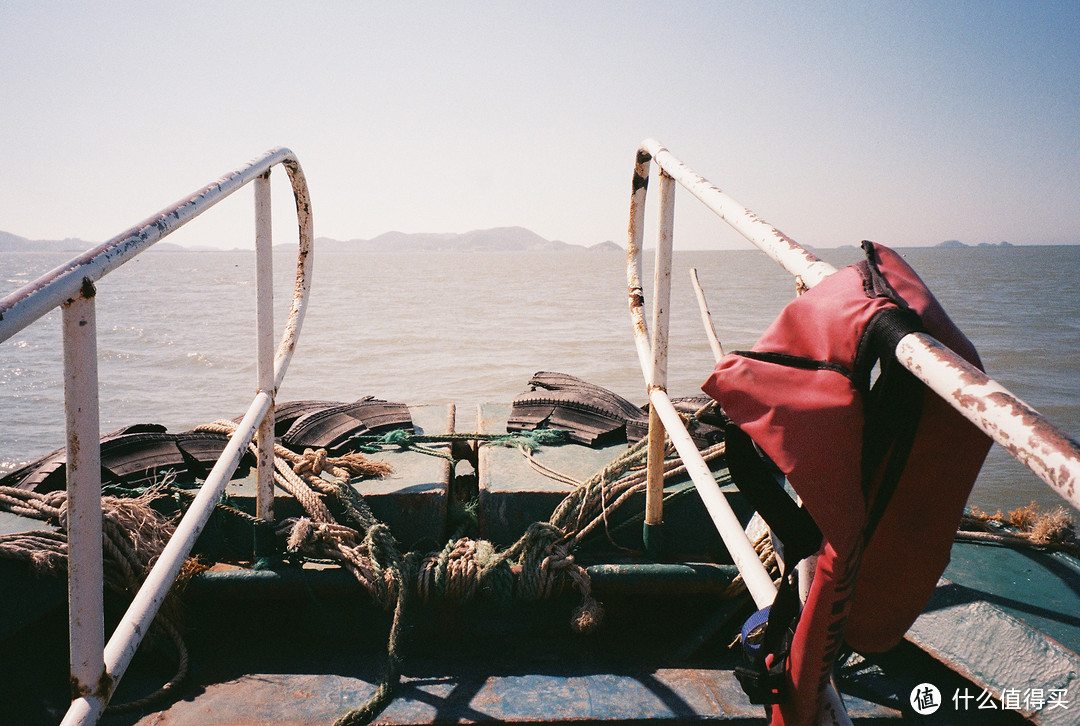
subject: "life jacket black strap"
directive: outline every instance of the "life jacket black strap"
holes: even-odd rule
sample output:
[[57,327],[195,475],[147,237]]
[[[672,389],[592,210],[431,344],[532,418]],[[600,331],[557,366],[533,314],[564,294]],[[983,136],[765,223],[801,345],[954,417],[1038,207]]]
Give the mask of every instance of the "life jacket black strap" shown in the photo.
[[725,428],[726,459],[732,479],[749,503],[761,516],[783,544],[785,561],[798,561],[814,553],[819,549],[822,537],[821,532],[806,509],[795,502],[782,485],[783,474],[765,456],[747,434],[734,424],[730,424]]
[[[868,543],[881,519],[905,469],[921,417],[925,386],[897,361],[894,352],[899,340],[909,333],[923,330],[919,317],[907,308],[887,308],[876,314],[865,329],[857,367],[857,375],[865,375],[869,390],[866,397],[862,449],[861,474],[863,491],[868,503],[867,519],[863,534],[864,543]],[[873,385],[869,387],[869,369],[876,360],[880,366],[880,374]],[[882,472],[874,492],[870,489],[879,468]]]
[[[787,696],[784,673],[801,606],[798,594],[796,566],[802,559],[818,551],[822,538],[821,532],[805,508],[795,502],[782,485],[783,475],[757,447],[747,434],[734,424],[729,424],[725,431],[727,463],[733,480],[751,505],[762,517],[784,547],[784,568],[777,594],[762,621],[750,631],[743,634],[748,663],[735,669],[735,674],[752,704],[774,704],[782,702]],[[754,639],[753,648],[747,648],[746,639]]]

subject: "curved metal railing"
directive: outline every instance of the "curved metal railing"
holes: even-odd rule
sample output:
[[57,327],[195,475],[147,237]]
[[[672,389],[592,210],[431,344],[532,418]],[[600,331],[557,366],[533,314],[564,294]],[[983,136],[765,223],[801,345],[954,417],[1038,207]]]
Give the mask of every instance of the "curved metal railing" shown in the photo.
[[[759,609],[773,603],[775,587],[666,394],[668,323],[675,185],[676,181],[712,211],[809,288],[837,270],[821,260],[690,169],[655,140],[648,139],[639,146],[633,176],[627,259],[627,280],[629,305],[639,362],[649,390],[650,411],[646,530],[662,523],[662,466],[664,429],[683,460],[708,511]],[[992,379],[925,333],[912,333],[900,340],[895,352],[900,363],[1043,480],[1074,507],[1080,509],[1080,444]],[[651,334],[645,318],[641,258],[646,194],[653,161],[659,168],[659,204]],[[818,722],[825,724],[849,724],[835,689],[829,688]]]
[[[69,627],[73,702],[62,724],[93,724],[100,717],[226,485],[253,439],[259,442],[257,510],[260,516],[271,519],[274,400],[294,351],[308,303],[312,263],[313,225],[308,187],[296,156],[286,148],[273,149],[117,236],[58,267],[0,300],[0,343],[59,306],[63,311],[65,411],[67,435],[67,468],[69,575]],[[257,392],[245,416],[107,643],[104,640],[100,448],[79,443],[100,441],[95,302],[97,281],[247,184],[254,184],[257,293]],[[299,231],[299,247],[293,301],[275,354],[274,345],[270,172],[276,165],[284,166],[293,188]]]

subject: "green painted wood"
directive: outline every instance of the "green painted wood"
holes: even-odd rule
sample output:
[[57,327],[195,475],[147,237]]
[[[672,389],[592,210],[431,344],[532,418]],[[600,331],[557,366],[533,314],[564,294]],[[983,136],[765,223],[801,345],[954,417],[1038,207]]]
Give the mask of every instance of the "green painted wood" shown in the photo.
[[[426,540],[432,540],[441,545],[450,534],[446,531],[449,492],[453,475],[453,465],[444,459],[409,450],[388,450],[372,455],[374,459],[390,463],[394,468],[390,475],[382,479],[360,480],[353,483],[354,487],[364,496],[376,517],[387,524],[405,550],[412,549]],[[445,434],[454,432],[455,407],[451,403],[409,406],[416,434]],[[448,453],[451,446],[447,444],[432,447]]]
[[42,530],[49,531],[56,531],[58,528],[41,520],[12,513],[5,511],[0,511],[0,535],[11,534],[17,534],[26,532]]
[[1019,620],[1043,632],[1075,653],[1080,653],[1080,561],[1065,553],[1012,548],[998,545],[958,541],[952,548],[951,561],[943,576],[951,581],[977,591],[978,595]]
[[[483,445],[478,453],[480,535],[504,547],[513,543],[532,522],[547,520],[572,487],[535,470],[518,449]],[[689,480],[684,478],[666,483],[662,546],[659,559],[665,561],[701,561],[731,563],[730,558],[705,508]],[[628,449],[627,444],[618,443],[595,448],[576,444],[543,447],[533,454],[538,462],[578,481],[586,480]],[[644,508],[644,493],[632,496],[608,523],[618,545],[636,551],[644,550],[641,519]],[[478,430],[483,433],[505,433],[510,409],[509,404],[483,403],[477,408]],[[753,513],[732,486],[724,489],[744,526]],[[614,554],[604,535],[599,533],[604,543],[593,541],[596,548],[609,547],[605,555]],[[718,481],[728,482],[726,469],[717,468]],[[618,526],[633,516],[637,521]]]

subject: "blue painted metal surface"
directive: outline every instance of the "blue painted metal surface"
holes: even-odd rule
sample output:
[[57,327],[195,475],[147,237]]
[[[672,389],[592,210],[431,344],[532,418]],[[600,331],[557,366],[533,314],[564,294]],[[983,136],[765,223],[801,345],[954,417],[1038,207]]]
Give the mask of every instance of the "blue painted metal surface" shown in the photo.
[[[908,632],[907,639],[993,696],[999,705],[1008,706],[1032,721],[1047,726],[1074,726],[1080,719],[1080,562],[1066,554],[1013,549],[999,545],[959,542],[952,547],[952,562],[924,612]],[[1056,701],[1065,705],[1055,707],[1050,696],[1057,693]]]

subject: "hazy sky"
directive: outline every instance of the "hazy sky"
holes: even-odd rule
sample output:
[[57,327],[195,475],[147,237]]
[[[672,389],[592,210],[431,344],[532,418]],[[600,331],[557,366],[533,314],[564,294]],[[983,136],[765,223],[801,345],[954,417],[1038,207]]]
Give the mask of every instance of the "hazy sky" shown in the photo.
[[[190,2],[50,3],[4,0],[0,11],[0,229],[34,239],[105,240],[273,146],[288,146],[298,154],[311,186],[317,236],[369,238],[390,230],[452,232],[518,224],[550,238],[585,245],[610,239],[624,244],[634,150],[641,139],[655,137],[700,173],[799,241],[818,246],[853,244],[866,237],[894,245],[964,242],[1080,243],[1080,2],[827,2],[531,2]],[[178,241],[229,247],[250,245],[251,196],[246,190],[200,220]],[[683,193],[677,200],[677,248],[715,248],[741,244]]]

